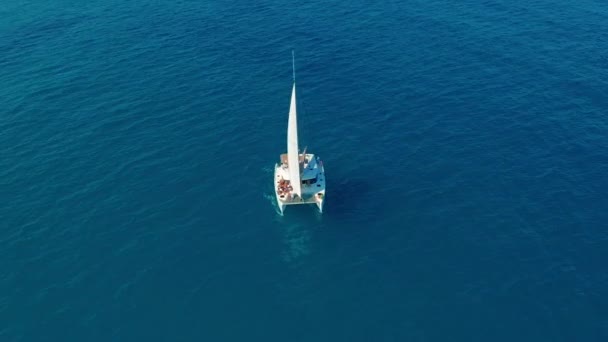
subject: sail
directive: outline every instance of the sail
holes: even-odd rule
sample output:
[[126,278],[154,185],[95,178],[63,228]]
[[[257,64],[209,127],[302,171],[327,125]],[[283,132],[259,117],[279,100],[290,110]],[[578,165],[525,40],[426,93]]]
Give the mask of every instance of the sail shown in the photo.
[[294,82],[291,98],[291,102],[289,115],[287,141],[288,149],[287,148],[288,156],[288,162],[290,181],[292,188],[292,193],[301,197],[301,186],[299,160],[298,139],[297,121],[296,98],[296,90]]

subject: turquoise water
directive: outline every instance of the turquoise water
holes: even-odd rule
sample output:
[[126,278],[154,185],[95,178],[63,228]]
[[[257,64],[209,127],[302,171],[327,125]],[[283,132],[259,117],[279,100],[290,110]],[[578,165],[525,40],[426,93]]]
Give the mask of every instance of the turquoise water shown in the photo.
[[[306,2],[297,4],[281,1],[236,4],[228,1],[6,1],[0,7],[0,294],[0,341],[605,341],[608,337],[608,196],[608,56],[608,5],[601,1],[471,1]],[[272,168],[285,148],[291,77],[291,49],[296,51],[299,96],[301,144],[323,158],[328,180],[325,214],[319,216],[314,207],[288,207],[284,216],[278,216],[272,193]]]

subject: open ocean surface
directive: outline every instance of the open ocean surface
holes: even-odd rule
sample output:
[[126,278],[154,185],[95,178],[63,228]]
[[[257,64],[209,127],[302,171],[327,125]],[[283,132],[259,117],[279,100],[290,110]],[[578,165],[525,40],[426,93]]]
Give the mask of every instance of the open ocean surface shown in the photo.
[[[455,1],[451,0],[259,2],[165,0],[151,1],[2,0],[0,14],[0,341],[608,341],[608,3],[599,0]],[[286,149],[287,118],[291,88],[291,49],[295,49],[299,96],[301,145],[323,157],[328,179],[326,211],[320,216],[314,207],[288,207],[284,216],[278,215],[272,192],[273,165]]]

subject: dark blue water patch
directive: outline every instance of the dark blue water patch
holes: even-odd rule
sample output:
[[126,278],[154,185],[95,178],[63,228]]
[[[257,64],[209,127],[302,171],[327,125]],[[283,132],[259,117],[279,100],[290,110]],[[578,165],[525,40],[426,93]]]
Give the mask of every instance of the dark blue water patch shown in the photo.
[[[212,340],[322,340],[507,341],[571,340],[604,341],[607,337],[608,278],[605,274],[608,171],[606,103],[606,6],[597,2],[473,2],[417,1],[378,3],[242,3],[185,1],[133,3],[104,0],[82,5],[67,0],[51,4],[8,4],[0,22],[0,70],[2,114],[0,118],[0,337],[3,341]],[[279,216],[272,190],[272,168],[286,148],[286,131],[292,73],[291,49],[296,53],[301,144],[323,158],[328,180],[325,213],[319,214],[313,206],[290,207]]]

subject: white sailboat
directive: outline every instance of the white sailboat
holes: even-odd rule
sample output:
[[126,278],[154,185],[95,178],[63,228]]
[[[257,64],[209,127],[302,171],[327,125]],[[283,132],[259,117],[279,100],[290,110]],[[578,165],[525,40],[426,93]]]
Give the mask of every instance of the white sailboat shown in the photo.
[[306,152],[300,153],[298,146],[297,110],[296,99],[295,66],[294,56],[292,52],[293,82],[293,86],[292,90],[288,124],[287,141],[287,153],[280,156],[280,164],[275,165],[274,181],[276,198],[280,210],[282,214],[286,205],[307,204],[316,204],[320,212],[322,212],[325,198],[325,177],[323,164],[319,157]]

